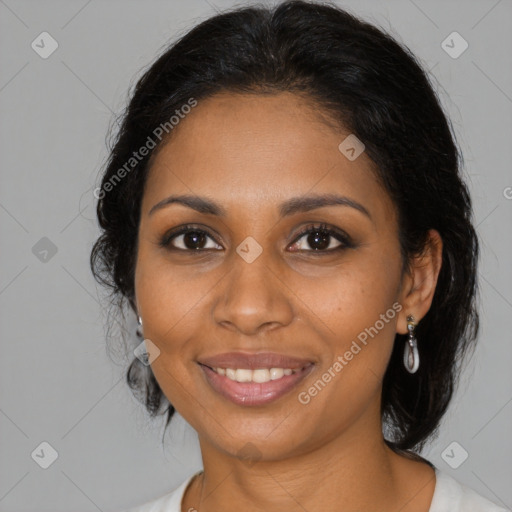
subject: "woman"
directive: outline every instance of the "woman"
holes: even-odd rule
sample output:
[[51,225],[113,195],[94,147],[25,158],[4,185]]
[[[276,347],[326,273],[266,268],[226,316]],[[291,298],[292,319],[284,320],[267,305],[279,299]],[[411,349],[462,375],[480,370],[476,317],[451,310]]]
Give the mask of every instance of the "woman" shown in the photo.
[[410,52],[380,30],[333,6],[292,1],[273,8],[249,7],[220,14],[198,25],[162,54],[137,83],[98,191],[98,219],[103,232],[91,253],[91,266],[98,280],[111,287],[120,308],[127,302],[139,320],[144,357],[139,346],[127,375],[130,386],[139,393],[153,416],[167,400],[167,426],[176,409],[198,433],[204,469],[186,480],[179,488],[135,510],[141,512],[264,510],[368,510],[412,512],[504,511],[416,454],[435,433],[452,396],[460,361],[474,346],[479,324],[475,304],[478,247],[467,188],[461,179],[461,158],[448,122],[426,75]]

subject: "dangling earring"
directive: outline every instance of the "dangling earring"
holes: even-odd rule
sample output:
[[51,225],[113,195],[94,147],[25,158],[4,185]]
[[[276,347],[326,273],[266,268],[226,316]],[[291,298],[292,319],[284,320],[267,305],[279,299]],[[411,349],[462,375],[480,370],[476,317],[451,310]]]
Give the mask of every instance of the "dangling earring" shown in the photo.
[[137,322],[139,327],[137,328],[136,333],[140,338],[143,338],[142,329],[142,320],[140,316],[137,316]]
[[419,364],[419,354],[417,346],[417,341],[414,330],[415,330],[416,324],[412,315],[407,316],[408,339],[406,341],[404,349],[403,362],[406,369],[409,373],[413,374],[418,370]]

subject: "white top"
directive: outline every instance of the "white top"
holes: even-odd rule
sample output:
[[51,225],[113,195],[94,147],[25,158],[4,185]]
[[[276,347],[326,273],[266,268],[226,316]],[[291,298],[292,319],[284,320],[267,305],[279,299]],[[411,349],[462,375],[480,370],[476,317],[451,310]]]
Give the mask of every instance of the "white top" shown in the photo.
[[[435,468],[436,480],[435,488],[429,512],[511,512],[506,509],[499,506],[482,496],[472,489],[461,483],[456,480],[447,473]],[[181,512],[181,502],[186,489],[188,485],[199,471],[187,479],[177,488],[171,492],[140,506],[124,511],[125,512]]]

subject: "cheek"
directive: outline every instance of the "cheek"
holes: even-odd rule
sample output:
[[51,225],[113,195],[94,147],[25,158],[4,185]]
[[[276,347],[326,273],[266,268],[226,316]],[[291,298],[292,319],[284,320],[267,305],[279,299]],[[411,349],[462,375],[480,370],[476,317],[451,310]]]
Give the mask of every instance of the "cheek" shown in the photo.
[[344,339],[355,337],[366,327],[373,325],[392,305],[397,298],[399,275],[398,266],[376,258],[367,258],[356,263],[331,271],[328,277],[324,276],[313,281],[307,280],[297,283],[295,289],[302,302],[312,310],[324,324],[331,336],[339,336]]
[[[304,429],[310,428],[318,434],[328,436],[353,424],[370,403],[377,404],[382,388],[382,380],[386,370],[392,350],[396,329],[397,310],[400,306],[389,293],[376,293],[380,288],[372,286],[365,287],[361,282],[354,281],[354,288],[348,286],[329,300],[320,314],[328,326],[321,334],[323,344],[319,350],[323,353],[322,364],[306,383],[298,390],[298,399],[308,413],[306,418],[302,416]],[[320,426],[317,421],[309,418],[322,418]]]
[[322,329],[319,334],[324,343],[323,351],[324,355],[323,364],[315,378],[315,382],[323,377],[333,383],[322,389],[323,398],[317,399],[317,406],[335,401],[341,406],[351,403],[357,409],[357,403],[367,400],[378,391],[390,357],[396,332],[396,323],[401,306],[397,301],[397,293],[400,276],[400,269],[395,256],[391,254],[391,258],[372,257],[339,271],[333,272],[333,278],[326,280],[323,288],[310,286],[302,288],[301,298],[322,321],[316,323]]
[[161,350],[179,349],[179,345],[185,338],[183,330],[188,322],[190,322],[202,307],[204,302],[216,282],[212,273],[190,272],[170,263],[165,257],[152,255],[149,250],[141,249],[137,263],[135,278],[137,302],[141,307],[141,315],[148,328],[144,330],[144,334],[153,336],[162,345]]
[[160,350],[159,356],[152,362],[152,370],[162,390],[171,403],[181,410],[187,411],[192,399],[190,393],[195,385],[192,373],[195,358],[206,348],[199,343],[208,343],[208,337],[204,332],[210,332],[213,326],[209,321],[210,306],[218,285],[224,273],[217,270],[191,272],[188,268],[172,265],[163,255],[155,255],[154,251],[141,247],[137,263],[135,277],[137,302],[141,307],[141,315],[143,319],[144,337],[150,339]]
[[194,346],[193,338],[199,335],[200,320],[205,316],[200,314],[201,306],[207,292],[205,280],[199,278],[183,280],[178,272],[170,270],[169,266],[164,264],[146,265],[142,262],[137,280],[137,295],[143,310],[144,337],[149,339],[161,350],[158,356],[151,364],[152,371],[163,393],[173,406],[188,417],[191,404],[195,403],[191,375],[191,362],[196,354],[198,347]]

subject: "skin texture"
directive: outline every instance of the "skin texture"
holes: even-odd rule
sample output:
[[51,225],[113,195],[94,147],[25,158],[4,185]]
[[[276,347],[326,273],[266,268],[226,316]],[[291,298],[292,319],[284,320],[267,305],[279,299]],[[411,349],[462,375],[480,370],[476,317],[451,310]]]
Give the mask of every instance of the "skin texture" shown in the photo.
[[[345,510],[427,512],[434,492],[435,473],[428,465],[394,454],[383,442],[380,415],[382,381],[397,332],[407,333],[406,316],[412,314],[419,323],[431,304],[441,263],[442,241],[433,229],[427,253],[411,261],[413,272],[402,274],[395,206],[372,174],[372,162],[364,152],[351,162],[337,148],[347,135],[324,122],[311,100],[287,92],[271,95],[221,93],[203,101],[173,130],[171,139],[153,155],[142,203],[135,281],[137,307],[143,322],[144,336],[157,345],[161,354],[152,364],[153,372],[169,401],[198,433],[205,472],[193,480],[184,497],[182,511],[193,507],[201,512],[247,510],[296,511]],[[271,404],[255,407],[238,406],[217,394],[208,384],[196,359],[230,351],[277,352],[314,361],[314,369],[298,387]],[[403,307],[306,406],[298,401],[297,393],[308,389],[348,349],[359,333],[371,326],[397,302]],[[345,195],[365,206],[372,219],[350,206],[328,206],[280,218],[278,206],[291,197],[327,193]],[[309,244],[307,235],[297,238],[302,228],[322,223],[346,232],[355,244],[342,250],[327,252],[341,243],[333,237],[322,255]],[[209,197],[227,210],[225,217],[201,213],[175,202],[149,215],[150,208],[173,193]],[[204,240],[208,251],[184,251],[182,235],[163,247],[158,244],[167,232],[186,223],[212,233]],[[250,235],[263,248],[260,256],[249,264],[235,250]],[[250,442],[254,461],[242,459]]]

